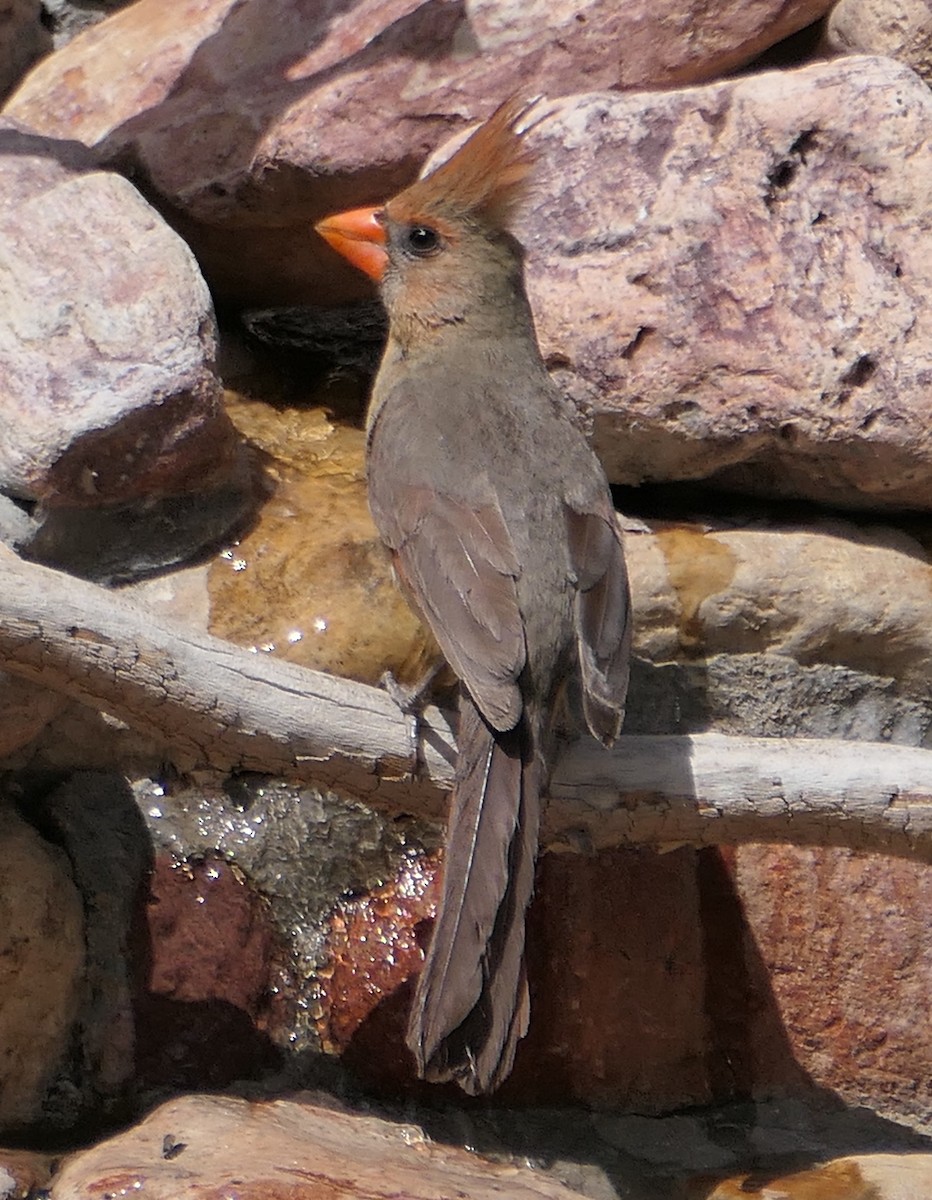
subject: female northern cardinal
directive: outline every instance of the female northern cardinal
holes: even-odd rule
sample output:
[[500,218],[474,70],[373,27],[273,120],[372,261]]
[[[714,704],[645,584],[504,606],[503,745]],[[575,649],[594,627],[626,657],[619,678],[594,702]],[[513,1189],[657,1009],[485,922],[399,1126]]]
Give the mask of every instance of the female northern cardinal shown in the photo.
[[589,731],[607,745],[618,735],[624,711],[630,642],[629,595],[621,539],[604,473],[579,427],[577,415],[549,378],[539,351],[523,280],[522,249],[505,228],[534,163],[517,127],[532,104],[514,97],[501,106],[448,161],[377,209],[356,210],[323,220],[316,228],[332,247],[379,282],[391,325],[368,413],[368,485],[371,511],[409,601],[430,627],[460,682],[457,771],[446,845],[442,900],[411,1012],[407,1041],[422,1077],[455,1081],[470,1094],[494,1090],[508,1074],[530,1015],[524,956],[526,910],[532,896],[542,790],[547,786],[552,714],[566,682],[574,683]]

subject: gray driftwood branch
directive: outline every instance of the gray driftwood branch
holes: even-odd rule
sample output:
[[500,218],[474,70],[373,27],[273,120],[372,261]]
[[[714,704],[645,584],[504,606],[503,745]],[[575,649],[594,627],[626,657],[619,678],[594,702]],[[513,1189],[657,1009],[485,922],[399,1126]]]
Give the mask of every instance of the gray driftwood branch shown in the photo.
[[[285,776],[347,791],[385,807],[437,815],[450,784],[453,738],[445,715],[429,707],[418,721],[402,713],[383,691],[268,658],[166,621],[115,593],[23,560],[0,546],[0,663],[6,671],[63,693],[166,743],[168,757],[183,769],[248,770]],[[887,744],[795,739],[759,739],[702,734],[686,736],[628,736],[609,753],[586,738],[568,746],[557,765],[545,833],[551,845],[573,849],[630,843],[707,844],[766,839],[831,844],[932,857],[932,751]]]

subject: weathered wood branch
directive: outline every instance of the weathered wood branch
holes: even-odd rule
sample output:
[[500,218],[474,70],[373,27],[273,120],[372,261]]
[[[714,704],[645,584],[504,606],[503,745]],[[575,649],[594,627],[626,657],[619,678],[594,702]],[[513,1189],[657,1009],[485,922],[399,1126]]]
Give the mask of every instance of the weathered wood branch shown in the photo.
[[[5,670],[63,693],[164,741],[170,758],[183,769],[248,770],[277,774],[345,790],[381,805],[438,814],[451,779],[453,737],[444,714],[430,707],[418,723],[402,713],[383,691],[291,665],[182,628],[102,588],[22,560],[0,546],[0,662]],[[879,743],[741,738],[703,734],[687,736],[623,737],[612,753],[585,739],[568,747],[557,766],[545,833],[551,844],[575,849],[642,842],[712,844],[754,839],[838,844],[932,857],[932,751]]]

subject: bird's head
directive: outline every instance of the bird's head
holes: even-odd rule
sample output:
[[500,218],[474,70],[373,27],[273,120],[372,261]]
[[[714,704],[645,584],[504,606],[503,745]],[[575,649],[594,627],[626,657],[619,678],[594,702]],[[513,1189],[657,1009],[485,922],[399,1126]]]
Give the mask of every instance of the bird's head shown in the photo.
[[520,247],[507,230],[509,221],[525,193],[535,159],[524,141],[522,123],[536,100],[518,96],[508,100],[446,161],[380,207],[359,209],[326,218],[315,228],[336,251],[379,283],[395,335],[406,342],[429,336],[432,331],[452,325],[482,321],[501,323],[503,310],[513,309],[516,297],[524,303]]

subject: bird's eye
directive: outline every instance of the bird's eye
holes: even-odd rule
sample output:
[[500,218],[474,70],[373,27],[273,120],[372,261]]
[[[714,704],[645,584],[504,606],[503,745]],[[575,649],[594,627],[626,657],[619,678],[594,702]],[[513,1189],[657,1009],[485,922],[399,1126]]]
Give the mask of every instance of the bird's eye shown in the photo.
[[436,252],[441,245],[438,233],[430,226],[414,225],[407,230],[405,240],[406,248],[414,254],[421,257],[426,257]]

